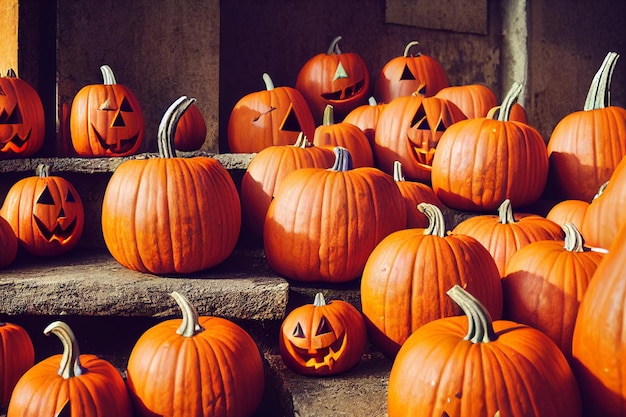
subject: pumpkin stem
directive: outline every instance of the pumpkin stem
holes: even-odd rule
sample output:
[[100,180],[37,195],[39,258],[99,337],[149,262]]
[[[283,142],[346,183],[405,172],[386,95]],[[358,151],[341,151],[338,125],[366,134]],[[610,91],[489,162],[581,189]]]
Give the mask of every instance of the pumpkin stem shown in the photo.
[[266,87],[266,90],[269,91],[273,90],[275,87],[273,82],[271,78],[268,73],[263,73],[262,77]]
[[564,246],[566,251],[575,252],[584,252],[584,240],[581,233],[573,223],[565,223],[562,227],[565,233]]
[[427,203],[420,203],[416,206],[418,210],[425,215],[428,220],[428,227],[424,230],[424,234],[434,236],[445,237],[446,226],[444,218],[440,208],[433,204]]
[[377,102],[374,96],[370,96],[368,100],[368,104],[371,106],[377,106],[378,103]]
[[393,178],[395,182],[404,181],[405,181],[405,177],[403,173],[402,164],[400,161],[396,160],[394,161],[393,170]]
[[316,307],[325,306],[326,304],[326,302],[323,293],[319,292],[315,296],[313,305]]
[[50,166],[45,164],[38,164],[36,168],[35,175],[41,178],[49,177],[49,174]]
[[333,125],[334,123],[334,108],[331,104],[327,104],[324,110],[323,116],[323,120],[322,124],[325,126]]
[[619,54],[610,51],[605,57],[603,62],[593,78],[584,106],[585,111],[604,108],[610,106],[610,86],[613,73]]
[[[414,46],[419,45],[419,42],[417,41],[410,41],[406,46],[404,52],[404,57],[409,57],[409,50]],[[420,56],[422,52],[418,51],[417,55],[410,55],[413,56]]]
[[174,144],[174,140],[176,128],[180,119],[189,106],[195,102],[195,98],[189,98],[185,96],[181,96],[167,109],[160,123],[157,134],[158,144],[158,150],[160,158],[172,158],[176,156]]
[[192,337],[198,333],[202,332],[204,330],[198,321],[199,316],[195,308],[187,298],[174,290],[170,295],[174,298],[181,309],[182,313],[182,322],[176,332],[178,334],[184,337]]
[[523,88],[523,84],[516,82],[515,81],[505,97],[502,103],[497,112],[498,113],[497,118],[498,121],[510,121],[510,115],[513,105],[516,103]]
[[515,219],[510,200],[509,199],[505,199],[498,209],[499,221],[502,224],[512,224],[517,222]]
[[78,343],[74,334],[70,327],[65,322],[59,321],[55,321],[47,326],[44,330],[44,333],[47,337],[51,333],[56,335],[60,339],[63,346],[63,351],[58,372],[58,375],[66,379],[79,376],[85,373],[87,370],[83,368],[80,362],[80,353]]
[[335,154],[335,161],[333,165],[330,169],[331,171],[340,172],[350,171],[353,167],[352,158],[350,153],[347,149],[342,147],[336,146],[333,150]]
[[472,295],[457,284],[447,291],[448,296],[461,308],[468,318],[468,332],[463,340],[468,340],[474,343],[487,343],[497,339],[493,326],[491,316],[485,307]]
[[305,134],[301,131],[298,135],[297,139],[293,146],[295,147],[304,148],[310,147],[313,145],[312,144],[308,139]]
[[116,80],[113,72],[109,65],[102,65],[100,68],[103,78],[103,83],[106,85],[112,85],[116,84]]
[[338,43],[342,38],[342,36],[336,36],[331,43],[327,52],[327,55],[330,55],[334,53],[337,54],[341,54],[341,49],[340,51]]
[[10,68],[7,72],[7,77],[12,78],[17,78],[17,76],[15,70],[12,68]]
[[606,189],[609,183],[609,181],[607,181],[600,186],[598,191],[594,196],[592,200],[594,200],[602,195],[603,193]]

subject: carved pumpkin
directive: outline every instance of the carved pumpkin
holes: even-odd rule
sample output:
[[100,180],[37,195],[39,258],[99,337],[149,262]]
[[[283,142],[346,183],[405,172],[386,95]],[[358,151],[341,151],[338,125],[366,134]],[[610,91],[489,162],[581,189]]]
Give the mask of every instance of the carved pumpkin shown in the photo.
[[165,113],[158,130],[159,157],[141,160],[131,159],[120,164],[111,177],[105,191],[102,208],[102,227],[105,244],[114,258],[121,264],[129,269],[157,274],[197,272],[218,265],[231,254],[238,239],[241,223],[241,207],[237,190],[230,174],[216,159],[207,157],[182,158],[176,156],[173,146],[174,132],[180,117],[194,100],[183,96],[174,102]]
[[315,122],[308,104],[301,92],[294,88],[285,86],[276,87],[268,74],[264,72],[263,77],[266,89],[248,94],[238,101],[231,112],[228,124],[227,137],[230,152],[237,153],[253,153],[258,152],[270,146],[281,145],[292,145],[301,131],[308,137],[312,139],[315,128]]
[[365,134],[369,142],[371,147],[373,147],[376,128],[380,114],[385,107],[387,103],[378,103],[374,97],[370,97],[367,104],[362,105],[355,108],[347,114],[343,120],[343,122],[350,123],[360,128]]
[[407,212],[407,228],[426,228],[429,224],[429,219],[423,212],[418,209],[418,205],[422,203],[427,203],[432,204],[443,210],[444,206],[439,200],[430,186],[419,182],[411,181],[407,181],[404,176],[401,163],[398,160],[394,165],[394,180],[400,191],[404,199]]
[[455,123],[467,118],[458,107],[447,100],[434,97],[423,97],[419,95],[399,97],[388,103],[382,112],[379,118],[375,135],[374,153],[377,165],[382,171],[392,174],[395,161],[401,162],[407,178],[429,183],[431,179],[431,166],[440,138],[447,129]]
[[194,151],[200,149],[205,142],[207,130],[205,120],[197,106],[193,104],[185,112],[179,121],[176,130],[174,140],[174,149],[182,151]]
[[467,291],[458,285],[446,292],[464,312],[465,316],[443,318],[426,324],[410,336],[399,352],[393,364],[389,378],[388,391],[388,417],[421,417],[425,416],[442,417],[475,417],[479,416],[526,417],[581,416],[581,401],[576,379],[564,356],[551,339],[536,329],[514,322],[503,320],[492,320],[486,308]]
[[6,409],[8,404],[13,390],[16,384],[23,374],[34,365],[35,357],[33,344],[26,330],[22,327],[16,324],[0,322],[0,409]]
[[83,233],[85,215],[83,203],[76,189],[69,181],[62,177],[49,175],[49,166],[39,164],[35,176],[22,179],[13,185],[8,192],[3,205],[0,209],[0,216],[4,217],[10,224],[21,246],[29,252],[39,256],[55,256],[69,251],[77,245]]
[[65,322],[55,321],[46,327],[44,331],[45,335],[54,334],[59,338],[63,346],[63,353],[49,357],[30,368],[20,379],[14,389],[8,408],[7,417],[43,417],[68,416],[94,417],[107,416],[132,416],[131,404],[125,383],[117,369],[107,361],[91,354],[80,354],[78,343],[72,330]]
[[101,68],[104,83],[84,86],[76,95],[72,103],[70,114],[70,132],[72,145],[77,155],[84,157],[98,157],[125,156],[135,154],[141,148],[145,130],[143,113],[138,100],[129,88],[117,83],[110,66],[104,65]]
[[9,70],[6,77],[0,77],[0,159],[31,156],[40,149],[44,142],[45,130],[44,109],[39,95],[36,90],[25,81],[18,78],[13,70]]
[[324,110],[328,104],[333,106],[336,120],[342,120],[353,109],[367,102],[370,95],[371,79],[369,71],[363,58],[358,53],[342,53],[338,44],[342,37],[338,36],[331,43],[326,53],[317,54],[308,60],[299,71],[296,81],[296,88],[300,91],[307,101],[313,114],[314,120],[318,123],[322,120]]
[[374,96],[380,101],[388,103],[398,97],[411,95],[416,92],[423,96],[429,97],[433,96],[441,89],[449,86],[448,78],[444,69],[436,59],[420,52],[413,54],[409,53],[412,47],[419,45],[418,41],[411,41],[406,45],[403,56],[393,58],[384,65],[377,77],[374,87]]
[[4,218],[0,216],[0,269],[1,269],[11,264],[16,259],[18,248],[18,240],[11,226]]
[[264,371],[262,359],[256,344],[250,335],[235,323],[221,317],[200,316],[188,299],[177,291],[172,294],[182,311],[182,319],[169,319],[153,326],[143,333],[132,348],[127,364],[127,381],[136,417],[214,416],[219,417],[251,417],[260,404],[264,389]]
[[360,312],[353,305],[341,300],[334,300],[327,304],[321,292],[316,294],[314,303],[301,306],[291,311],[283,321],[280,331],[279,343],[280,355],[287,367],[299,374],[320,376],[341,374],[358,364],[365,349],[367,339],[365,325]]

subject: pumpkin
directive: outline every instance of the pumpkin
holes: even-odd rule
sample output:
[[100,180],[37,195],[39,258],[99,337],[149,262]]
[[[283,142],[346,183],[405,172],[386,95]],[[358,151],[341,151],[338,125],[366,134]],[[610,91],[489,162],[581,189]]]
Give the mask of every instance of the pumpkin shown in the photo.
[[13,390],[18,381],[24,373],[34,365],[35,360],[33,343],[25,329],[17,324],[0,322],[0,408],[6,410]]
[[93,84],[82,87],[74,98],[71,107],[69,120],[70,124],[71,143],[77,155],[83,157],[98,157],[127,156],[137,153],[142,145],[145,131],[143,111],[138,100],[130,89],[124,85],[117,83],[113,72],[107,64],[100,67],[103,77],[103,84]]
[[486,117],[489,111],[498,104],[495,93],[487,86],[479,84],[467,84],[469,85],[449,86],[443,88],[436,93],[434,97],[442,98],[454,103],[464,113],[467,118],[473,118]]
[[327,105],[324,111],[323,123],[315,128],[313,143],[316,146],[325,146],[332,147],[339,146],[348,149],[351,155],[354,168],[374,166],[374,159],[371,146],[364,132],[358,127],[352,124],[344,122],[339,122],[335,123],[334,116],[334,110],[332,105]]
[[413,181],[408,181],[404,176],[401,162],[395,161],[394,168],[393,178],[401,193],[404,199],[407,212],[407,228],[425,228],[429,226],[429,221],[426,215],[417,208],[420,203],[429,203],[435,205],[443,211],[444,207],[435,194],[431,187],[425,184]]
[[500,275],[504,276],[507,263],[513,254],[530,243],[543,240],[563,240],[563,231],[560,225],[539,215],[528,213],[514,213],[509,199],[507,199],[499,206],[497,215],[484,214],[470,217],[457,224],[453,230],[452,234],[462,234],[474,237],[487,249],[496,262]]
[[20,180],[9,189],[3,205],[0,209],[0,216],[7,220],[11,226],[21,246],[28,252],[38,256],[56,256],[67,252],[74,248],[80,240],[84,227],[85,213],[82,201],[75,187],[65,178],[49,174],[49,166],[41,164],[37,167],[35,176],[27,177]]
[[326,53],[321,53],[312,57],[301,67],[297,76],[295,87],[302,93],[309,105],[313,114],[314,119],[318,124],[322,119],[324,110],[328,104],[333,106],[337,120],[342,120],[350,111],[359,106],[365,104],[370,96],[371,84],[371,77],[366,63],[359,53],[351,52],[342,52],[338,46],[342,36],[337,36],[332,41]]
[[542,331],[556,343],[567,358],[571,357],[572,336],[579,305],[596,269],[603,258],[604,254],[585,247],[582,235],[571,222],[562,226],[566,234],[564,240],[552,240],[538,241],[528,244],[512,255],[506,267],[503,283],[504,304],[505,308],[504,316],[508,319],[528,325]]
[[158,130],[159,158],[128,160],[119,165],[111,177],[104,193],[102,209],[102,226],[104,241],[110,253],[121,265],[136,271],[158,274],[179,273],[190,273],[210,268],[224,261],[232,252],[237,242],[241,225],[241,208],[238,192],[230,174],[217,160],[208,157],[176,158],[173,142],[175,129],[182,114],[196,100],[182,95],[166,110]]
[[616,417],[626,415],[626,376],[623,371],[626,363],[626,333],[623,326],[626,321],[626,281],[623,276],[626,265],[626,227],[621,227],[617,236],[603,260],[598,266],[588,286],[578,310],[572,341],[572,366],[580,385],[586,415],[591,416]]
[[432,97],[443,88],[449,86],[448,75],[438,60],[419,51],[415,54],[410,53],[412,47],[419,45],[419,41],[411,41],[406,45],[403,56],[393,58],[384,64],[377,77],[374,86],[374,95],[380,101],[388,103],[398,97],[411,95],[417,91],[421,96]]
[[265,254],[269,266],[276,272],[296,281],[337,283],[351,281],[359,277],[371,251],[389,233],[404,228],[406,224],[406,211],[402,197],[391,176],[373,167],[353,168],[349,152],[346,148],[335,147],[336,161],[331,169],[315,168],[302,168],[291,173],[284,178],[268,209],[263,229]]
[[78,343],[72,330],[65,322],[57,321],[48,324],[43,333],[47,335],[54,334],[59,338],[63,346],[63,353],[46,358],[29,369],[18,381],[11,397],[6,417],[54,417],[62,415],[88,417],[113,416],[126,417],[132,415],[132,409],[125,383],[117,369],[107,361],[91,354],[80,354]]
[[365,326],[361,313],[350,303],[340,300],[334,300],[327,304],[322,292],[317,292],[313,304],[307,304],[293,309],[282,322],[280,330],[279,343],[280,356],[287,367],[297,373],[304,375],[323,376],[340,374],[350,369],[359,363],[365,350],[367,339]]
[[343,120],[343,122],[352,124],[360,128],[365,134],[369,142],[371,147],[373,147],[376,128],[380,114],[386,105],[386,103],[379,103],[373,96],[368,99],[368,103],[355,108],[347,114]]
[[532,127],[524,123],[508,120],[512,104],[517,100],[522,88],[521,84],[515,83],[505,98],[497,119],[481,118],[467,119],[454,124],[443,133],[432,162],[432,186],[438,198],[448,207],[459,210],[476,212],[495,211],[505,199],[509,199],[513,208],[528,206],[537,201],[542,194],[546,183],[548,171],[548,159],[546,145],[540,133]]
[[171,295],[182,310],[182,319],[170,319],[154,325],[143,333],[132,348],[127,364],[127,384],[137,417],[175,417],[181,416],[250,417],[260,404],[264,389],[264,371],[262,359],[256,344],[250,335],[238,325],[224,318],[205,316],[200,316],[187,297],[174,291]]
[[179,121],[176,130],[174,140],[174,148],[181,151],[195,151],[201,148],[205,141],[207,130],[205,120],[197,106],[193,103],[185,112]]
[[408,229],[395,232],[384,238],[371,253],[363,271],[360,288],[362,309],[371,342],[389,357],[394,357],[407,338],[420,327],[433,320],[448,316],[460,314],[460,310],[441,291],[455,284],[461,284],[483,301],[493,316],[499,318],[502,312],[502,291],[499,273],[492,257],[482,245],[472,237],[460,235],[446,235],[443,214],[435,205],[423,203],[418,207],[429,218],[429,226],[425,229]]
[[431,179],[432,162],[441,137],[446,130],[456,123],[467,118],[458,107],[447,100],[434,97],[423,97],[419,95],[399,97],[388,103],[381,113],[378,121],[373,148],[377,166],[387,173],[392,173],[395,161],[401,161],[408,179],[429,183]]
[[243,97],[236,103],[231,112],[228,123],[227,132],[227,139],[230,152],[237,153],[253,153],[258,152],[270,146],[281,145],[292,145],[301,131],[308,137],[313,137],[315,126],[315,122],[308,104],[301,92],[294,88],[286,86],[276,87],[268,74],[264,72],[263,77],[265,85],[265,90],[253,92]]
[[516,417],[581,416],[581,401],[576,379],[565,358],[553,341],[541,332],[528,326],[505,320],[492,320],[486,308],[473,296],[459,285],[455,285],[447,293],[462,309],[466,316],[448,317],[428,323],[412,334],[400,350],[392,366],[388,386],[388,417],[434,417],[453,416],[457,417],[500,416]]
[[571,223],[575,225],[577,229],[581,230],[582,228],[587,209],[590,203],[582,200],[571,199],[560,201],[553,206],[552,206],[546,215],[546,218],[560,225],[563,225],[567,223]]
[[550,162],[550,183],[555,194],[564,199],[577,199],[589,202],[602,184],[608,180],[626,152],[626,109],[610,105],[610,81],[619,55],[609,51],[592,82],[582,111],[577,111],[569,114],[559,121],[553,130],[547,145]]
[[0,216],[0,269],[1,269],[11,264],[16,259],[18,248],[18,241],[12,227],[4,218]]
[[308,140],[301,131],[295,144],[271,146],[264,149],[254,156],[242,177],[240,194],[242,209],[242,218],[247,228],[255,237],[262,238],[263,234],[263,226],[268,208],[283,178],[294,170],[307,167],[331,168],[335,159],[334,153],[331,148],[314,146]]
[[9,70],[6,77],[0,77],[0,159],[31,156],[37,152],[43,145],[45,133],[45,124],[43,104],[37,91],[27,82],[17,77],[14,70]]

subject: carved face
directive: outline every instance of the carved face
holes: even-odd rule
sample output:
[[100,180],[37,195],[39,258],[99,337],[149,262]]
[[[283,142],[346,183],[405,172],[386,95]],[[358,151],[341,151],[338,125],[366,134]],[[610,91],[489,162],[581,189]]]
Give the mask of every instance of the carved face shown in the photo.
[[329,304],[325,304],[320,292],[313,305],[304,305],[292,311],[285,319],[281,327],[280,348],[282,358],[286,365],[296,372],[303,374],[328,375],[340,373],[354,366],[360,359],[365,347],[365,327],[360,313],[351,305],[340,300],[336,300]]

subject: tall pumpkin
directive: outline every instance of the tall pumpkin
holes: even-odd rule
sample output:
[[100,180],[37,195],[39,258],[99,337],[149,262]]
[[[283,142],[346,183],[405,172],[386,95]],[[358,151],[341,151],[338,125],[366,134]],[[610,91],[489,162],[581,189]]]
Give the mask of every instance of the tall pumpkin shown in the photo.
[[6,409],[14,388],[21,376],[33,366],[35,361],[34,347],[31,339],[27,332],[23,327],[12,323],[0,322],[0,409]]
[[157,274],[194,272],[212,267],[222,262],[232,253],[238,238],[241,224],[241,210],[238,192],[228,171],[216,159],[205,157],[182,158],[176,157],[173,147],[175,129],[180,116],[195,101],[184,96],[174,102],[167,110],[159,127],[158,135],[159,157],[141,160],[128,160],[119,165],[109,181],[104,194],[102,210],[102,227],[105,244],[115,259],[129,269]]
[[45,130],[45,124],[43,104],[37,91],[27,82],[17,77],[15,70],[9,70],[6,77],[0,77],[0,159],[23,157],[31,156],[40,149],[44,142]]
[[375,168],[367,167],[353,169],[349,152],[344,148],[335,147],[336,161],[331,169],[305,168],[294,171],[285,177],[268,209],[264,225],[264,245],[267,261],[271,268],[287,277],[298,281],[317,282],[344,282],[356,279],[360,276],[369,255],[376,245],[388,234],[406,227],[406,213],[401,194],[390,176]]
[[141,149],[145,131],[143,111],[137,98],[127,86],[117,83],[112,70],[107,64],[100,67],[103,77],[103,84],[96,84],[84,86],[76,95],[73,100],[70,112],[70,132],[72,145],[77,155],[83,157],[97,157],[128,156],[136,153]]

